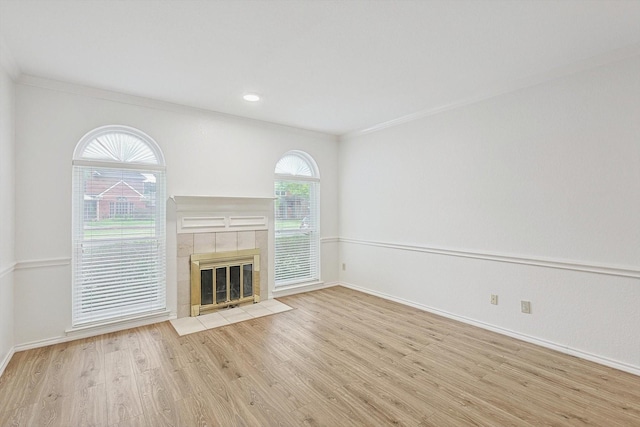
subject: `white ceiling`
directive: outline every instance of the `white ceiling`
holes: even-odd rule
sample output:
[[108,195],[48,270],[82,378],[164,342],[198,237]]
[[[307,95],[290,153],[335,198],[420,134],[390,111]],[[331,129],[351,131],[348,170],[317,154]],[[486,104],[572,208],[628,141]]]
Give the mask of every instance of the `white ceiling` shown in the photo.
[[[4,62],[14,62],[20,73],[126,93],[164,101],[340,135],[370,127],[419,112],[430,111],[522,85],[597,58],[640,52],[640,0],[468,1],[234,1],[156,0],[100,1],[0,0],[0,34],[4,40]],[[264,96],[259,104],[249,104],[240,97],[249,90]]]

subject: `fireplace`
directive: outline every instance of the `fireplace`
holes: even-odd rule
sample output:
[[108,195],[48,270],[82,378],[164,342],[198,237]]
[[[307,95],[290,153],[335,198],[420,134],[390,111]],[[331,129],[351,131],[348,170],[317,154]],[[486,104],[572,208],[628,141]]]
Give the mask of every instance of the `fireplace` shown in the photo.
[[205,312],[247,302],[256,303],[260,301],[260,249],[255,249],[246,250],[197,254],[191,255],[191,316],[197,316]]
[[[194,316],[199,313],[239,304],[268,299],[273,286],[268,267],[273,263],[270,247],[274,245],[272,237],[273,217],[273,197],[223,197],[201,196],[173,196],[176,232],[177,318]],[[193,275],[194,266],[198,266]]]

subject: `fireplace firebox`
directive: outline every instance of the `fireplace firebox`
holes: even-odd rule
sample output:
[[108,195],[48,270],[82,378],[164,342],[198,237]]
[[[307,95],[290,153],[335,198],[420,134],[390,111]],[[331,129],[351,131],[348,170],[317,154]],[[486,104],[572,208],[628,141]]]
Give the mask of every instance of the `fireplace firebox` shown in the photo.
[[256,303],[260,301],[260,249],[255,249],[237,251],[197,254],[191,254],[191,316],[197,316],[202,313],[246,302],[252,302]]

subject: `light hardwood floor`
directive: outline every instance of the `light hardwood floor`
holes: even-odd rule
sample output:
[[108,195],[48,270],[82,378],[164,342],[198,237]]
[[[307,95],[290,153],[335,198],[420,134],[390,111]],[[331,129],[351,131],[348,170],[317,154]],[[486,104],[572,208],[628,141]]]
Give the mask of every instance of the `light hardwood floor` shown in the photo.
[[420,426],[525,426],[551,425],[640,426],[640,377],[619,371],[341,287],[336,287],[280,299],[295,310],[179,337],[168,322],[22,352],[14,355],[0,381],[0,426],[274,426],[281,425],[372,426],[395,425]]

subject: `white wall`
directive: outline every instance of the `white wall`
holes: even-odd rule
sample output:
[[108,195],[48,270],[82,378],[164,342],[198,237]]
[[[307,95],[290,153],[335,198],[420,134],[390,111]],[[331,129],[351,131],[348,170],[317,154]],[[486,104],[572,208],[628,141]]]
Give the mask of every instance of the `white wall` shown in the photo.
[[[99,126],[117,124],[135,127],[150,135],[163,150],[167,165],[167,195],[196,195],[273,197],[274,168],[277,161],[287,150],[298,149],[309,153],[317,161],[322,177],[322,236],[337,236],[337,141],[332,136],[175,106],[163,103],[27,77],[22,79],[17,86],[16,141],[16,206],[17,230],[16,255],[20,263],[16,275],[15,297],[17,306],[15,336],[16,343],[22,345],[56,339],[63,336],[71,321],[71,161],[75,145],[85,133]],[[175,236],[168,238],[168,267],[169,291],[175,293]],[[337,281],[336,263],[322,270],[324,281]],[[337,252],[337,243],[323,244],[323,254]],[[175,219],[169,214],[169,230],[175,231]],[[175,297],[170,295],[171,310],[175,311]]]
[[15,170],[15,142],[14,135],[15,95],[14,84],[11,78],[4,68],[0,65],[0,374],[1,374],[13,350],[14,340],[13,328],[14,324],[13,295],[13,269],[15,262],[14,246],[15,226],[14,218],[15,204],[15,182],[14,178]]
[[[340,261],[347,264],[341,282],[403,301],[640,373],[640,123],[640,57],[635,57],[368,134],[347,136],[340,143]],[[520,313],[520,300],[531,300],[533,313],[528,315]],[[499,306],[489,305],[491,294],[499,294]]]

